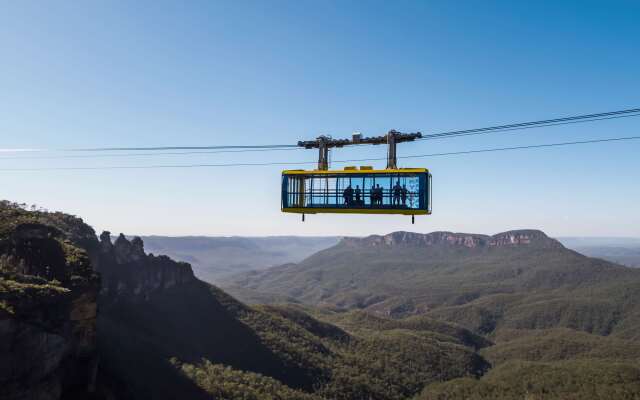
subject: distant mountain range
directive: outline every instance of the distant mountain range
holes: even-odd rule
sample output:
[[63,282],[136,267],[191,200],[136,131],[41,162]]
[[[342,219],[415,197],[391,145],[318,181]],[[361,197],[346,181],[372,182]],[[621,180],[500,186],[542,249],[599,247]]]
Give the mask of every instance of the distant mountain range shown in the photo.
[[331,307],[338,310],[358,309],[396,318],[424,314],[463,325],[479,333],[488,334],[499,328],[539,328],[564,327],[602,334],[617,333],[634,338],[638,335],[629,326],[635,326],[640,290],[640,270],[631,269],[603,260],[588,257],[566,248],[558,241],[537,230],[519,230],[490,236],[486,235],[439,232],[428,234],[397,232],[387,235],[362,238],[345,238],[335,246],[319,252],[297,264],[289,264],[265,270],[240,274],[226,280],[223,285],[227,291],[251,302],[254,296],[264,301],[277,294],[278,301],[285,296],[303,304]]
[[640,337],[640,271],[577,253],[537,230],[521,230],[501,233],[494,236],[445,232],[426,234],[397,232],[386,235],[343,239],[337,245],[319,252],[301,262],[237,275],[225,281],[224,289],[248,301],[293,301],[306,306],[308,311],[349,331],[368,329],[416,329],[433,326],[431,321],[444,321],[467,329],[492,341],[493,345],[483,347],[479,353],[492,364],[492,369],[480,379],[459,378],[427,386],[415,399],[424,400],[472,399],[571,399],[616,397],[622,399],[640,393],[640,372],[637,365],[640,348],[635,343]]
[[320,250],[333,246],[339,241],[340,237],[313,237],[291,236],[255,237],[217,237],[195,236],[176,237],[158,236],[142,236],[147,251],[154,254],[164,254],[176,260],[190,263],[197,277],[207,282],[214,283],[231,274],[254,269],[258,270],[291,262],[298,262]]
[[627,266],[634,267],[640,267],[640,238],[610,237],[561,237],[557,239],[567,247],[589,256],[600,258]]
[[[285,236],[259,237],[243,237],[239,236],[221,237],[195,236],[172,237],[168,236],[142,236],[147,251],[154,254],[165,254],[176,260],[190,263],[197,277],[207,282],[216,284],[235,274],[252,270],[260,270],[289,263],[297,263],[317,252],[333,246],[342,238],[337,236],[325,237]],[[565,246],[588,256],[600,258],[628,266],[640,266],[640,239],[626,238],[563,237],[557,239]]]

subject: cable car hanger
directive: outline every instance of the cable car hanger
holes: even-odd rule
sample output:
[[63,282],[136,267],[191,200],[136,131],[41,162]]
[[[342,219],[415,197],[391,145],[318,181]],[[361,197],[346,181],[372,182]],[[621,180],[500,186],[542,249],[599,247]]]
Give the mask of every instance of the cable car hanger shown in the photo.
[[[317,148],[319,152],[317,169],[311,171],[299,170],[286,170],[282,172],[282,188],[281,211],[302,214],[302,222],[306,214],[327,213],[387,214],[411,215],[414,224],[416,215],[431,215],[431,175],[427,168],[397,168],[397,144],[422,138],[421,132],[403,133],[391,129],[386,135],[374,137],[363,137],[359,134],[354,134],[351,139],[335,139],[323,135],[312,141],[299,141],[298,146],[307,149]],[[378,145],[387,143],[387,169],[375,170],[370,166],[348,166],[341,170],[329,170],[329,149],[347,146],[369,144]]]
[[397,162],[396,143],[412,141],[422,138],[422,132],[410,133],[402,133],[395,130],[390,130],[386,135],[374,137],[362,137],[361,134],[353,134],[351,140],[347,139],[333,139],[329,136],[319,136],[316,140],[310,141],[299,141],[298,146],[306,149],[319,148],[319,153],[318,170],[328,170],[328,153],[329,149],[334,147],[339,148],[349,145],[371,144],[373,145],[388,144],[388,148],[387,169],[397,169]]

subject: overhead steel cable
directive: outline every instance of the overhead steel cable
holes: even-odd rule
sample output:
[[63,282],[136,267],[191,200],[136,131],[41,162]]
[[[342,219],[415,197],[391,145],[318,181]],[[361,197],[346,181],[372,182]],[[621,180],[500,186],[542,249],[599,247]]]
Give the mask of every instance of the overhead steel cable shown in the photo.
[[47,156],[14,156],[4,157],[0,156],[0,160],[50,159],[62,159],[103,158],[126,157],[172,156],[175,155],[196,155],[201,154],[206,155],[210,154],[233,153],[259,152],[276,151],[304,150],[303,148],[297,147],[292,148],[264,149],[225,150],[213,151],[196,151],[174,152],[146,153],[95,154]]
[[565,117],[561,117],[553,119],[541,120],[503,125],[481,128],[453,131],[427,135],[426,137],[441,136],[487,131],[506,129],[536,125],[543,125],[568,121],[585,120],[619,115],[640,113],[640,108],[633,108],[635,109],[630,109],[607,112],[581,115]]
[[[31,168],[0,168],[0,171],[38,171],[61,170],[103,170],[126,169],[150,169],[183,168],[231,167],[256,166],[271,166],[290,165],[315,164],[316,162],[303,161],[297,162],[285,161],[281,162],[247,163],[194,164],[157,165],[135,166],[73,167],[53,167]],[[640,140],[640,136],[630,136],[628,137],[618,137],[554,143],[528,145],[481,149],[451,152],[435,153],[403,156],[398,158],[406,159],[415,158],[422,158],[471,154],[528,149],[548,148],[552,147],[622,141]],[[379,161],[386,160],[386,158],[366,158],[362,159],[336,160],[332,163],[348,163],[370,161]]]
[[640,111],[639,113],[605,117],[568,121],[542,124],[514,127],[510,127],[510,125],[506,125],[493,127],[473,129],[458,131],[453,131],[437,134],[423,135],[423,137],[416,140],[423,140],[446,139],[454,137],[460,137],[484,134],[490,133],[529,129],[571,124],[582,123],[605,120],[640,116]]
[[[511,124],[487,127],[443,132],[424,135],[421,140],[435,139],[513,130],[528,129],[535,127],[544,127],[574,123],[590,122],[609,119],[640,116],[640,108],[573,116]],[[141,151],[148,152],[186,150],[234,150],[239,152],[255,150],[270,151],[298,148],[298,145],[280,144],[273,144],[269,145],[222,145],[200,146],[174,146],[136,147],[105,147],[83,148],[39,149],[0,149],[0,153],[7,152],[23,153],[32,152],[105,152],[116,153],[120,151]]]
[[174,146],[140,147],[107,147],[85,148],[61,148],[55,149],[41,148],[19,149],[14,149],[8,148],[0,149],[0,153],[6,153],[11,152],[16,153],[41,152],[107,152],[130,151],[160,151],[183,150],[234,150],[238,151],[261,150],[279,150],[289,148],[296,148],[299,146],[286,144],[287,145],[222,145],[200,146]]
[[194,150],[239,149],[270,149],[293,148],[298,147],[295,145],[281,144],[283,145],[227,145],[205,146],[172,146],[150,147],[109,147],[87,148],[61,149],[59,151],[87,152],[114,151],[159,151],[182,150]]

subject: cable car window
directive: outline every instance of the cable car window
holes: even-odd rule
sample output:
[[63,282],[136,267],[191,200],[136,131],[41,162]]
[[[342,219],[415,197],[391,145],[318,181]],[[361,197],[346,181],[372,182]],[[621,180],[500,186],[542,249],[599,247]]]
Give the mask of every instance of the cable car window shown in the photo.
[[428,213],[429,198],[428,172],[413,173],[403,171],[384,173],[369,173],[358,171],[346,173],[307,173],[283,174],[283,184],[282,207],[284,212],[290,209],[294,212],[339,212],[360,211],[387,212],[392,213],[396,211],[403,213]]

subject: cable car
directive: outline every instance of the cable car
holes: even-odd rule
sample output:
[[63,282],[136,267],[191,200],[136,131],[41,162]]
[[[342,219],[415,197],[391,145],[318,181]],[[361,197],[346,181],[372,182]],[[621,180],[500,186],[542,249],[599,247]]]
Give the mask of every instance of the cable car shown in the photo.
[[[411,141],[421,137],[421,133],[404,134],[391,130],[386,136],[365,139],[355,134],[352,140],[335,140],[321,135],[316,141],[299,142],[298,145],[307,148],[320,148],[320,154],[317,170],[286,170],[282,172],[281,211],[289,213],[300,213],[304,222],[304,214],[331,213],[380,214],[390,214],[411,215],[414,223],[414,215],[431,215],[431,201],[432,195],[431,174],[427,168],[398,168],[396,164],[396,153],[395,144],[399,142]],[[389,146],[389,151],[386,169],[374,169],[370,166],[349,166],[341,170],[328,170],[328,148],[333,147],[340,147],[353,144],[380,144],[386,142]]]

